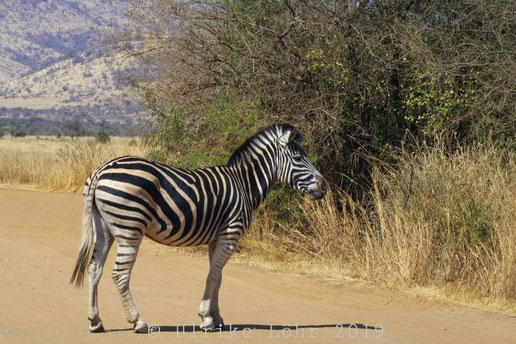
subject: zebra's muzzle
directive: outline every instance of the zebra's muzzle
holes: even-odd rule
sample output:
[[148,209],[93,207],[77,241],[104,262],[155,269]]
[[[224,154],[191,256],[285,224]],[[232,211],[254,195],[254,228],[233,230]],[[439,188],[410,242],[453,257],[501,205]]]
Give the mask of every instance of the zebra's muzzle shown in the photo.
[[327,183],[325,179],[325,178],[320,175],[316,175],[316,186],[315,188],[308,191],[307,193],[311,200],[318,200],[324,197],[327,191]]
[[321,199],[325,196],[325,192],[320,191],[316,190],[311,190],[307,192],[308,195],[311,200],[317,200]]

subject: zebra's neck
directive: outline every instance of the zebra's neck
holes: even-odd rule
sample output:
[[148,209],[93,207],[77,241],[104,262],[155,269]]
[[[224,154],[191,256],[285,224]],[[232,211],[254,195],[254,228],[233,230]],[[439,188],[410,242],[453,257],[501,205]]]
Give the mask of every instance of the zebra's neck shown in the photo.
[[276,153],[272,142],[268,145],[264,145],[259,149],[255,146],[243,153],[239,159],[228,166],[235,169],[237,177],[249,199],[252,209],[256,209],[266,197],[272,186],[276,181],[277,168]]

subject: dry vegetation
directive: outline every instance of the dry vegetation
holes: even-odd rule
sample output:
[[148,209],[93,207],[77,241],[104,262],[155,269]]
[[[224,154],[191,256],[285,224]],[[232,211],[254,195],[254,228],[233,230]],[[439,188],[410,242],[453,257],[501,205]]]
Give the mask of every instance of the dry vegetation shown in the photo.
[[145,155],[145,150],[138,141],[130,138],[113,138],[110,143],[102,144],[90,138],[72,139],[68,137],[57,138],[53,137],[26,137],[24,138],[6,138],[0,139],[0,184],[4,186],[30,188],[51,191],[58,191],[77,192],[81,191],[86,179],[92,171],[102,163],[114,157],[122,155]]
[[114,45],[131,44],[113,36],[127,24],[127,5],[120,1],[93,0],[89,1],[70,0],[42,1],[0,1],[0,16],[2,20],[0,35],[2,46],[0,53],[0,127],[4,126],[9,130],[21,126],[27,135],[78,135],[68,130],[66,122],[77,118],[83,125],[82,133],[92,135],[102,127],[110,130],[110,135],[131,135],[135,132],[141,132],[142,123],[147,117],[132,91],[129,80],[129,74],[147,73],[133,58],[121,56]]
[[244,245],[252,254],[280,261],[294,271],[344,277],[454,300],[466,304],[514,313],[516,308],[516,201],[513,194],[516,189],[516,155],[488,147],[477,146],[461,149],[448,156],[441,149],[426,149],[415,154],[401,153],[397,168],[376,169],[373,176],[372,204],[359,204],[343,193],[330,195],[320,202],[303,201],[292,208],[298,207],[307,223],[301,226],[272,228],[266,216],[259,218]]
[[8,81],[0,86],[0,106],[11,108],[21,107],[29,109],[50,109],[56,107],[83,105],[96,105],[111,106],[115,103],[120,105],[131,100],[128,89],[127,76],[130,70],[134,70],[136,65],[134,59],[129,59],[112,52],[108,46],[102,50],[77,53],[75,57],[62,60],[48,67],[18,79]]

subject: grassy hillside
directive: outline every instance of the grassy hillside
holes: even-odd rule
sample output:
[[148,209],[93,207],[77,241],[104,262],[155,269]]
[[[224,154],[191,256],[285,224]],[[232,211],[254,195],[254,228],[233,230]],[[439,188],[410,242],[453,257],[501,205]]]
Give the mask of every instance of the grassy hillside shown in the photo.
[[37,109],[75,105],[85,105],[93,103],[100,104],[109,104],[113,102],[122,102],[129,99],[126,89],[127,85],[126,76],[135,63],[134,59],[124,59],[118,55],[103,51],[99,50],[80,53],[75,57],[63,60],[37,72],[28,75],[22,78],[11,81],[3,85],[0,89],[4,99],[0,99],[0,106],[9,107],[16,107],[22,105],[27,108]]
[[[107,49],[79,53],[76,57],[60,61],[42,70],[9,82],[0,87],[0,114],[0,118],[7,125],[14,127],[18,125],[24,127],[28,134],[56,134],[63,131],[62,122],[68,120],[79,119],[87,133],[97,126],[107,126],[117,133],[125,129],[129,130],[143,120],[142,113],[145,113],[138,105],[128,83],[128,76],[134,71],[136,64],[133,58],[126,58]],[[44,122],[44,125],[32,126],[31,122]]]

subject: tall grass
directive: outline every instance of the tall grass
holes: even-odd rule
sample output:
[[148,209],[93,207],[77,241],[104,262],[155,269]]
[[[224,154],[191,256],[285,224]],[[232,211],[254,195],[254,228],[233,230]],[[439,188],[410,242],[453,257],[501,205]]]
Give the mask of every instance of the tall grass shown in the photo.
[[413,157],[409,155],[403,156],[400,168],[376,173],[374,210],[379,219],[368,226],[378,236],[371,243],[368,255],[374,264],[367,267],[373,275],[378,271],[388,276],[396,282],[426,284],[431,282],[446,283],[452,282],[471,287],[482,295],[516,299],[516,199],[514,195],[516,188],[516,160],[514,154],[480,146],[465,148],[449,156],[438,149],[427,151]]
[[[516,154],[486,146],[476,146],[461,149],[452,154],[445,154],[443,149],[424,149],[416,154],[400,153],[397,166],[375,168],[369,204],[357,204],[344,194],[335,192],[319,202],[301,201],[298,206],[303,212],[298,225],[287,228],[274,228],[267,233],[256,229],[243,248],[255,254],[268,254],[272,247],[284,247],[282,260],[297,261],[297,271],[310,270],[333,274],[341,274],[379,284],[401,288],[410,287],[429,287],[452,291],[453,298],[476,304],[498,302],[496,308],[505,308],[516,312],[516,165]],[[270,228],[266,220],[257,222],[257,227]]]
[[53,162],[55,158],[55,149],[59,141],[55,139],[49,140],[38,140],[33,137],[27,137],[23,138],[4,138],[0,139],[0,183],[5,184],[36,184],[40,181],[41,177]]
[[145,156],[145,149],[134,144],[129,146],[126,142],[121,144],[101,143],[96,140],[89,140],[83,141],[75,139],[70,143],[56,151],[57,158],[56,163],[48,172],[45,179],[42,182],[43,187],[48,190],[77,192],[81,191],[87,178],[91,173],[95,169],[103,163],[115,157],[126,155],[130,155]]
[[112,158],[123,155],[131,155],[146,156],[146,149],[134,139],[126,138],[114,138],[112,142],[102,143],[90,138],[43,138],[28,137],[24,138],[9,138],[0,140],[0,183],[12,185],[23,185],[30,184],[32,188],[53,191],[80,192],[89,174],[102,163]]

